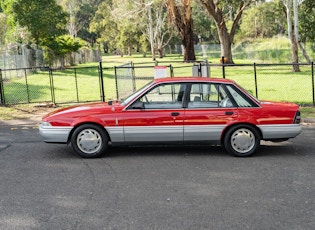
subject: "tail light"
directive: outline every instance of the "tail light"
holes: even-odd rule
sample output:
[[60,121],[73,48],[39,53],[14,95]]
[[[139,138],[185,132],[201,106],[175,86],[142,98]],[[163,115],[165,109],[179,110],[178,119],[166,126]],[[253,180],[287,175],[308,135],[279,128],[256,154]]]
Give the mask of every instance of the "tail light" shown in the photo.
[[300,111],[297,111],[295,115],[294,122],[292,123],[296,124],[300,124],[301,120],[301,118]]

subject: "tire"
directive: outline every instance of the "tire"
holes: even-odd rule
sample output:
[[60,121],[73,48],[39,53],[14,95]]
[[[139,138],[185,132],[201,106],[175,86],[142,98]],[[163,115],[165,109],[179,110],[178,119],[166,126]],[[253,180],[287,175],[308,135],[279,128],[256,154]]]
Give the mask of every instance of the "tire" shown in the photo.
[[74,151],[80,156],[84,158],[94,158],[99,157],[105,152],[108,147],[108,137],[104,129],[103,128],[93,124],[86,124],[80,126],[75,129],[71,137],[71,145]]
[[224,146],[227,151],[233,155],[239,157],[246,157],[250,156],[259,148],[260,144],[260,135],[258,131],[253,127],[249,125],[238,125],[229,129],[226,134],[224,138]]

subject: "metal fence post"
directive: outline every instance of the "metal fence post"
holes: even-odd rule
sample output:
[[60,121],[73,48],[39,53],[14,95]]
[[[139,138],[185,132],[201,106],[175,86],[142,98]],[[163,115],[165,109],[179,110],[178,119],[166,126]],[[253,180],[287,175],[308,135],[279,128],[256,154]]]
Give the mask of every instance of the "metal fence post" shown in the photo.
[[77,76],[77,72],[75,67],[74,70],[74,77],[75,81],[76,91],[77,102],[79,102],[79,96],[78,87]]
[[102,62],[100,62],[99,65],[99,72],[100,88],[101,98],[102,102],[105,102],[105,97],[104,86],[103,73]]
[[0,104],[5,105],[4,90],[3,84],[2,73],[2,72],[0,68]]
[[170,63],[170,77],[174,77],[174,69],[172,65]]
[[222,73],[224,80],[225,78],[225,66],[224,57],[223,55],[221,59],[222,61]]
[[24,74],[26,86],[26,90],[27,94],[28,103],[30,103],[30,95],[28,82],[26,69],[24,69]]
[[132,82],[133,92],[136,92],[136,79],[135,74],[134,63],[132,62],[130,62],[131,66],[132,74]]
[[54,105],[56,102],[55,98],[54,85],[53,76],[53,72],[51,68],[49,68],[49,72],[50,84],[51,94],[51,98]]
[[257,76],[256,63],[254,63],[254,72],[255,84],[255,88],[256,98],[258,98],[258,89],[257,80]]
[[314,61],[313,63],[312,61],[311,66],[312,72],[311,70],[312,74],[312,90],[313,102],[313,106],[315,106],[315,93],[314,86],[315,88],[314,83]]
[[114,70],[115,80],[116,94],[116,98],[118,101],[119,97],[118,87],[117,72],[117,68],[118,67],[114,66]]

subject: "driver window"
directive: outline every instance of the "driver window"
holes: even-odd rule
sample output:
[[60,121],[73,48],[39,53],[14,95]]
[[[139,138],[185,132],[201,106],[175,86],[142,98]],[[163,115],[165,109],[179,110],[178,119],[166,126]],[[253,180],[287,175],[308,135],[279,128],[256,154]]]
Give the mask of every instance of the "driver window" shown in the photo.
[[145,109],[169,109],[182,108],[182,104],[184,93],[186,88],[186,84],[180,84],[176,83],[178,84],[165,84],[159,85],[151,90],[140,98],[140,102],[142,102]]

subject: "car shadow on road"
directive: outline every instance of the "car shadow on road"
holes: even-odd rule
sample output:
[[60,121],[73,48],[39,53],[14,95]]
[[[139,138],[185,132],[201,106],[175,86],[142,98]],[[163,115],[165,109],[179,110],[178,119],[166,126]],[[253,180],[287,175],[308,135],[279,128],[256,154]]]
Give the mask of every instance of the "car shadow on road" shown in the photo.
[[[109,149],[100,157],[103,158],[134,157],[157,157],[164,156],[162,157],[174,156],[185,157],[189,156],[193,157],[196,156],[219,157],[234,157],[227,152],[223,146],[217,145],[213,146],[207,145],[173,145],[163,146],[157,145],[159,146],[109,146]],[[252,155],[252,157],[273,157],[284,156],[288,157],[293,156],[305,156],[307,153],[302,146],[286,142],[279,143],[267,142],[263,142],[257,152]],[[49,152],[49,157],[56,158],[62,158],[66,159],[77,158],[81,158],[72,150],[71,146],[55,145]]]
[[293,144],[289,142],[278,142],[280,143],[266,141],[262,141],[261,145],[258,150],[253,156],[254,157],[274,157],[281,156],[290,157],[297,156],[305,156],[306,154],[304,147],[296,144]]
[[189,156],[229,156],[229,155],[222,146],[217,146],[201,145],[197,146],[189,145],[174,145],[168,146],[170,145],[166,146],[114,146],[116,147],[111,146],[108,151],[108,152],[104,154],[104,157],[119,157],[142,156],[166,156],[164,157],[171,156],[184,156],[182,157]]

